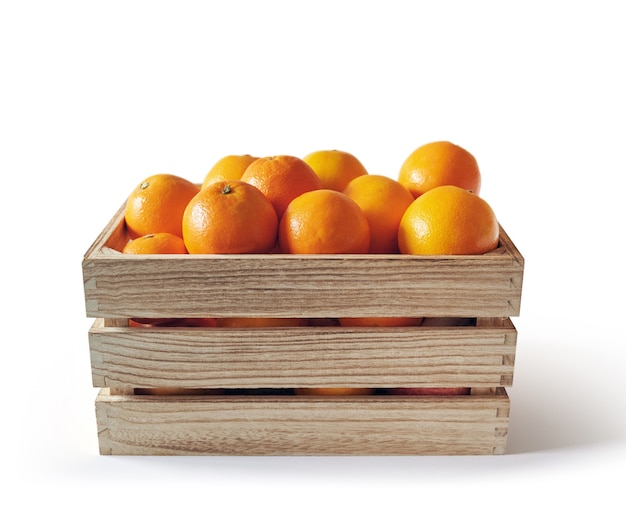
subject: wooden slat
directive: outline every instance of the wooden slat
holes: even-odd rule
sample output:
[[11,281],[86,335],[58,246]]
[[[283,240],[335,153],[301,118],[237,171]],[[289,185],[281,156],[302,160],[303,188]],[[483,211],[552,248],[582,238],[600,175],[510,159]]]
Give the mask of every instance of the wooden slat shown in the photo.
[[121,209],[86,254],[82,262],[87,316],[121,318],[137,316],[149,318],[170,317],[268,316],[287,317],[404,316],[456,316],[461,317],[518,316],[520,306],[523,270],[523,259],[503,229],[499,248],[489,254],[474,256],[348,255],[123,255],[113,249],[124,242],[123,215]]
[[333,327],[261,328],[149,328],[105,327],[101,320],[96,320],[89,334],[94,387],[180,387],[195,388],[326,387],[494,387],[512,384],[517,332],[508,318],[499,327],[435,327],[361,328]]
[[190,396],[165,397],[110,395],[103,389],[95,402],[101,454],[141,455],[438,455],[501,454],[505,452],[510,401],[503,388],[497,394],[486,396],[430,397],[364,396],[353,397],[267,396],[262,397]]

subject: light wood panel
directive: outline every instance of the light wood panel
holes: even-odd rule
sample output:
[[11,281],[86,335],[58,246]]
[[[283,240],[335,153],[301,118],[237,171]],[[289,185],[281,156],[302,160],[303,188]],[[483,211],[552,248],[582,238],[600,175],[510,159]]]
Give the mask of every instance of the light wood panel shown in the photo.
[[510,401],[503,388],[497,394],[481,396],[425,397],[360,396],[356,397],[255,397],[193,396],[160,397],[142,396],[111,396],[105,391],[101,392],[96,403],[101,454],[150,455],[433,455],[441,454],[453,455],[502,454],[505,450]]
[[209,317],[232,316],[320,317],[375,316],[447,316],[470,317],[515,316],[519,314],[523,272],[523,259],[504,230],[501,230],[500,247],[489,254],[473,256],[351,255],[123,255],[114,249],[124,242],[122,210],[87,252],[83,261],[86,313],[92,317]]
[[105,327],[102,320],[96,320],[89,334],[94,386],[101,387],[205,387],[211,388],[306,387],[486,387],[512,385],[517,332],[510,320],[506,319],[500,326],[361,328],[331,327],[264,328],[149,328]]

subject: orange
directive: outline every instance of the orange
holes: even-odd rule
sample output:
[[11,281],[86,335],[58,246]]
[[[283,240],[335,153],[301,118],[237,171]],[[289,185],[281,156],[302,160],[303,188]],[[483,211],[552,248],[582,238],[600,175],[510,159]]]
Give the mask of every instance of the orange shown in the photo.
[[181,221],[184,210],[188,203],[199,191],[199,187],[184,178],[170,174],[156,174],[146,178],[132,191],[127,200],[125,211],[125,220],[129,235],[133,239],[145,235],[162,232],[167,232],[182,237],[182,228]]
[[294,318],[266,317],[226,317],[217,319],[217,327],[239,327],[243,328],[248,327],[294,327],[298,326],[302,327],[308,325],[308,319]]
[[398,238],[400,252],[407,254],[440,255],[466,255],[487,253],[498,245],[499,233],[499,225],[493,210],[486,201],[474,193],[455,186],[441,186],[430,190],[416,199],[407,209],[399,225]]
[[343,396],[366,395],[372,395],[375,389],[369,388],[296,388],[294,391],[296,395],[306,395],[329,396]]
[[339,318],[340,325],[346,327],[402,327],[417,326],[421,325],[423,318],[405,317],[359,317],[357,318]]
[[481,183],[481,177],[477,161],[471,153],[459,146],[447,141],[438,141],[425,144],[412,152],[403,163],[399,172],[398,181],[404,186],[416,197],[437,186],[448,185],[454,185],[474,192],[479,195]]
[[338,150],[320,150],[311,153],[303,157],[304,161],[309,164],[321,180],[323,188],[339,191],[343,191],[349,182],[354,178],[368,174],[366,169],[357,157],[347,152]]
[[274,208],[268,199],[255,187],[240,180],[215,182],[209,185],[192,198],[184,212],[182,220],[183,238],[188,251],[193,254],[267,253],[276,245],[278,219]]
[[349,182],[343,192],[356,202],[364,212],[369,222],[371,237],[369,253],[398,253],[397,234],[400,221],[405,211],[414,199],[411,193],[397,181],[381,175],[369,175],[358,177]]
[[242,175],[241,180],[258,188],[273,204],[279,218],[281,217],[290,202],[296,197],[306,192],[322,188],[322,183],[311,167],[300,158],[287,155],[274,156],[259,158],[250,164]]
[[186,254],[187,250],[183,240],[180,236],[164,232],[159,232],[142,236],[135,239],[126,244],[121,253],[130,254]]
[[203,189],[209,184],[216,181],[222,181],[239,180],[246,169],[257,157],[247,154],[245,155],[228,155],[221,158],[216,162],[205,176],[202,186]]
[[343,193],[327,189],[322,189],[305,193],[295,198],[288,206],[280,222],[279,229],[279,239],[280,251],[284,253],[309,254],[368,253],[370,242],[370,231],[368,222],[364,212],[355,202]]

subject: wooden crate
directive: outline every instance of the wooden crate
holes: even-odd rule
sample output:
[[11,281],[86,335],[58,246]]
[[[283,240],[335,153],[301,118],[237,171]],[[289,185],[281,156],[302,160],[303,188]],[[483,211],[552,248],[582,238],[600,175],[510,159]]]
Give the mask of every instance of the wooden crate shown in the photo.
[[[498,249],[482,256],[348,255],[124,255],[119,252],[128,239],[121,208],[84,256],[83,267],[86,313],[95,320],[89,332],[93,385],[101,389],[95,404],[101,454],[501,454],[505,452],[510,406],[505,387],[512,386],[517,333],[509,317],[519,315],[524,260],[503,229]],[[129,327],[128,318],[227,317],[233,316],[326,318],[331,317],[410,316],[459,319],[451,324],[395,328],[320,326],[271,328]],[[373,396],[297,396],[290,390],[303,387],[358,387],[379,389]],[[384,391],[400,387],[471,387],[470,396],[397,396]],[[162,396],[137,394],[144,388],[188,388],[184,395]]]

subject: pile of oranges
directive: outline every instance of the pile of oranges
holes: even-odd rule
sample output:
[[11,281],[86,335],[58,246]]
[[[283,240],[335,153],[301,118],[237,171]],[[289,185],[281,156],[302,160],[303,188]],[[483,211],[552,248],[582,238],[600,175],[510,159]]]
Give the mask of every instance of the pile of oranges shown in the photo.
[[290,155],[255,157],[248,155],[227,155],[216,162],[206,175],[201,185],[173,174],[155,174],[141,181],[128,197],[125,212],[125,222],[130,239],[122,252],[130,254],[242,254],[269,253],[308,254],[365,254],[466,255],[485,253],[497,247],[499,235],[498,222],[490,205],[479,196],[481,177],[476,159],[469,151],[448,141],[426,143],[414,150],[401,165],[396,179],[368,172],[359,159],[344,150],[318,150],[302,158]]
[[[206,175],[201,185],[172,174],[155,174],[141,181],[128,197],[125,212],[125,224],[130,239],[122,251],[127,254],[247,254],[270,253],[301,254],[400,254],[423,255],[479,255],[498,247],[499,224],[489,204],[479,196],[481,177],[476,160],[470,152],[450,142],[439,141],[425,144],[414,150],[401,165],[396,179],[370,173],[354,155],[340,150],[320,150],[301,158],[290,155],[255,157],[248,155],[227,155],[216,162]],[[231,317],[223,318],[131,319],[128,324],[135,327],[176,326],[220,327],[296,327],[334,325],[348,327],[419,327],[427,319],[408,317],[315,319]],[[367,388],[317,388],[295,390],[295,394],[338,395],[373,394],[376,390]],[[468,388],[392,389],[390,394],[468,394]],[[189,395],[189,389],[146,390],[147,394],[182,392]]]

